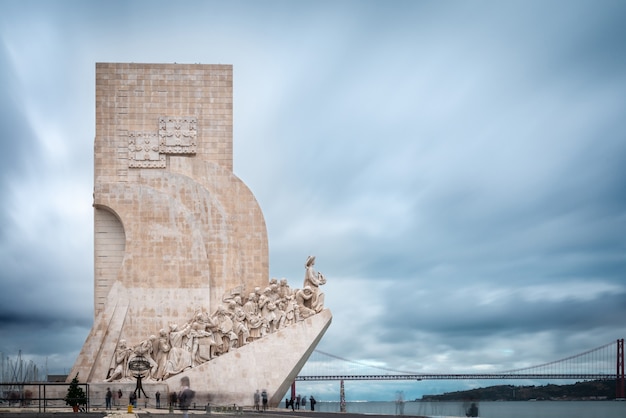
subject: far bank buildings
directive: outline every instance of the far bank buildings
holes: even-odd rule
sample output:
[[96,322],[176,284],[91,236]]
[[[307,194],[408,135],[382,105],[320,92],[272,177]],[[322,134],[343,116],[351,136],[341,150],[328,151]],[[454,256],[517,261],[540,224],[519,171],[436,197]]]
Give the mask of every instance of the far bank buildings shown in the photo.
[[232,65],[97,63],[96,68],[96,117],[94,199],[95,238],[94,325],[67,380],[78,374],[80,382],[89,382],[92,397],[104,398],[105,389],[122,390],[126,401],[141,377],[144,394],[179,392],[182,377],[188,377],[197,394],[196,403],[252,405],[254,391],[267,389],[270,406],[277,406],[330,324],[333,316],[323,305],[323,295],[319,287],[326,280],[313,270],[314,257],[307,258],[305,282],[292,283],[269,278],[268,241],[263,213],[249,188],[233,172],[233,80]]

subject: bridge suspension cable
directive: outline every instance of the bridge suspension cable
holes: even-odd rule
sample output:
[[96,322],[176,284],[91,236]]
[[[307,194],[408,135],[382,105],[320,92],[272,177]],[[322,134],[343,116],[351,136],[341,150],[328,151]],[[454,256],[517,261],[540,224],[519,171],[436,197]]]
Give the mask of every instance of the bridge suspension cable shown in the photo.
[[[514,379],[557,379],[580,380],[614,379],[619,377],[615,372],[615,358],[620,356],[619,342],[624,340],[618,340],[618,346],[613,342],[558,360],[537,365],[491,373],[419,373],[388,368],[351,360],[319,350],[314,351],[317,357],[312,356],[296,379],[301,381],[322,380],[436,380],[459,379],[497,379],[501,380]],[[618,358],[618,375],[620,368],[620,362]],[[324,371],[318,370],[324,367]],[[623,368],[623,357],[621,363]],[[384,371],[384,374],[377,371]]]
[[604,345],[561,359],[537,365],[521,368],[503,371],[501,373],[505,374],[510,373],[517,373],[525,371],[541,369],[549,369],[553,366],[558,365],[564,365],[576,368],[577,367],[593,366],[594,368],[604,367],[608,373],[612,358],[615,358],[615,342],[611,342]]

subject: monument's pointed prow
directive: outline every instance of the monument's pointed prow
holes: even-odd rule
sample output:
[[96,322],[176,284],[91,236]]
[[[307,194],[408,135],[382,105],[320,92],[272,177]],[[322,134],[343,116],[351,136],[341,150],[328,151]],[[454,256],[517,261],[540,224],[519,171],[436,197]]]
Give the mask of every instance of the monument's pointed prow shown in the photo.
[[[205,390],[208,396],[207,401],[218,405],[251,405],[255,390],[268,389],[270,405],[278,405],[290,386],[321,339],[332,320],[331,312],[326,308],[322,312],[292,326],[286,327],[251,344],[246,345],[184,372],[181,374],[189,377],[192,384]],[[175,376],[167,380],[170,387],[179,387],[179,376]],[[199,394],[199,401],[204,401],[203,394]]]

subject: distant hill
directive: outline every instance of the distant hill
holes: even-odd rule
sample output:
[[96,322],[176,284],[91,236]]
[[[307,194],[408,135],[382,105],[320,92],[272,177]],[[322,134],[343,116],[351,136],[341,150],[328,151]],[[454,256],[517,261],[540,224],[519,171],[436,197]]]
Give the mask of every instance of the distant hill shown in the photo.
[[562,385],[548,384],[544,386],[525,386],[503,385],[480,388],[465,391],[451,392],[438,395],[424,395],[421,400],[454,401],[481,400],[488,401],[511,401],[518,400],[522,401],[535,400],[610,400],[615,399],[616,384],[615,380],[597,380],[595,381],[586,381],[568,385]]

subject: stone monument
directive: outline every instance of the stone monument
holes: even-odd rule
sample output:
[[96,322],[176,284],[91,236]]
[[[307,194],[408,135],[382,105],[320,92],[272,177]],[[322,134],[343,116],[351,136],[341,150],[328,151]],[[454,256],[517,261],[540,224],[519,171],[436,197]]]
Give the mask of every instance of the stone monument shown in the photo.
[[96,68],[96,117],[94,199],[95,274],[94,279],[94,323],[68,379],[78,374],[81,382],[89,382],[92,396],[101,396],[110,385],[115,391],[124,389],[124,394],[134,391],[136,382],[149,394],[179,392],[181,378],[188,378],[198,403],[252,405],[254,391],[264,388],[269,394],[269,404],[276,407],[330,324],[333,315],[324,307],[321,287],[327,280],[314,269],[315,257],[306,259],[303,286],[291,286],[286,279],[269,279],[268,238],[262,211],[250,190],[233,172],[233,122],[232,65],[97,63]]

